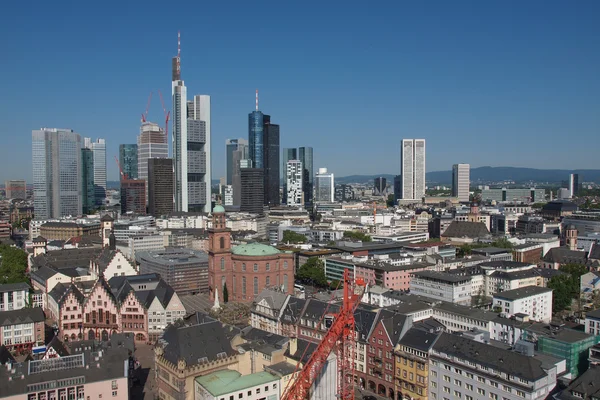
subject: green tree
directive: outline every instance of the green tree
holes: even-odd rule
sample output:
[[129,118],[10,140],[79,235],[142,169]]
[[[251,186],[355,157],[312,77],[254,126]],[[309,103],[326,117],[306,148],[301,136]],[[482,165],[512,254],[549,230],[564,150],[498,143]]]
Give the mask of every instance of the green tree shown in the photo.
[[503,248],[507,249],[511,249],[513,248],[513,244],[507,239],[506,238],[502,238],[495,241],[491,244],[494,247]]
[[550,279],[548,283],[549,288],[553,289],[553,312],[559,312],[569,308],[570,308],[573,300],[579,298],[580,290],[580,277],[587,272],[587,268],[580,264],[566,264],[560,268],[560,271],[564,272],[565,274],[555,276]]
[[293,231],[289,230],[285,230],[283,233],[283,242],[286,243],[290,243],[295,244],[300,243],[304,243],[307,241],[307,237],[305,235],[297,233]]
[[223,297],[224,303],[228,303],[228,291],[226,283],[224,283],[223,288]]
[[390,208],[394,207],[394,196],[393,194],[389,194],[387,198],[386,205]]
[[26,273],[27,269],[27,254],[21,249],[2,244],[0,247],[0,254],[1,258],[0,263],[0,284],[13,283],[28,282],[29,280]]
[[302,265],[298,270],[295,277],[304,282],[309,282],[317,286],[323,287],[327,287],[328,285],[324,270],[324,265],[323,261],[316,257],[310,257],[305,264]]
[[457,257],[461,258],[466,256],[471,255],[472,251],[474,247],[470,244],[468,244],[466,243],[457,248]]
[[540,209],[546,204],[544,203],[535,203],[530,206],[534,209]]
[[345,231],[343,236],[344,238],[353,239],[359,240],[363,242],[371,242],[372,240],[371,236],[362,232],[358,231]]

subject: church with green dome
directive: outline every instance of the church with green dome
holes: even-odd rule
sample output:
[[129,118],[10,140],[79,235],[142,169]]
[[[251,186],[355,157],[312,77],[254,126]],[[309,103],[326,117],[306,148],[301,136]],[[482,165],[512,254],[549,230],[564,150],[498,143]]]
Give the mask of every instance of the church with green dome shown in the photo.
[[211,302],[217,294],[220,302],[225,302],[224,292],[227,292],[227,301],[244,302],[252,302],[264,288],[280,288],[284,293],[293,294],[294,288],[294,255],[290,252],[283,252],[272,246],[259,243],[250,243],[232,246],[231,231],[226,226],[225,209],[220,205],[215,205],[212,214],[212,226],[209,230],[209,288]]

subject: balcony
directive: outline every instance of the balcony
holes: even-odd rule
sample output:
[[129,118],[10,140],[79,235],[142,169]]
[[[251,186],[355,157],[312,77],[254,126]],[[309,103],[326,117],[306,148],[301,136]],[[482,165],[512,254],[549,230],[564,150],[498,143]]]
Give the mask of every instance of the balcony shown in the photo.
[[383,363],[382,364],[382,359],[378,357],[374,357],[373,359],[373,363],[377,366],[382,367]]

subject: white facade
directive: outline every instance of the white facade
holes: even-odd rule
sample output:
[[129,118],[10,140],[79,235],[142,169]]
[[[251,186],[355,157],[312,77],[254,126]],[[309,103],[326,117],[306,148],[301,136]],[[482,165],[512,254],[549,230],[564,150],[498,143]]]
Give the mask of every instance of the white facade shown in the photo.
[[426,183],[425,182],[425,163],[426,159],[425,154],[425,139],[403,139],[401,146],[401,174],[402,178],[401,193],[402,200],[420,200],[425,194]]
[[135,260],[135,254],[137,251],[160,250],[165,248],[164,240],[164,236],[160,234],[155,234],[151,235],[142,235],[129,237],[128,242],[128,256],[130,260]]
[[421,271],[413,274],[410,281],[410,292],[416,294],[434,299],[458,304],[467,305],[471,304],[472,285],[470,276],[456,276],[445,273],[440,273],[429,271]]
[[108,280],[112,277],[119,276],[125,276],[138,275],[138,271],[132,264],[125,256],[124,254],[119,251],[116,251],[112,259],[106,267],[103,273],[105,278]]
[[291,160],[287,162],[286,172],[287,192],[287,206],[299,206],[303,205],[302,174],[303,169],[302,162],[297,160]]
[[0,311],[18,310],[23,308],[27,305],[28,299],[29,288],[26,284],[18,285],[18,288],[16,284],[14,285],[0,285]]
[[233,206],[233,186],[231,185],[225,185],[223,193],[223,204],[226,206]]
[[470,164],[453,164],[452,189],[452,196],[457,198],[461,202],[469,202],[470,192]]
[[187,89],[183,80],[174,80],[172,83],[172,98],[173,110],[171,115],[172,125],[172,143],[174,166],[175,190],[175,211],[184,212],[188,212],[188,175],[187,144],[188,140],[187,125]]
[[319,168],[318,172],[315,176],[314,181],[315,188],[314,197],[315,202],[335,202],[334,173],[328,173],[327,168]]
[[167,305],[163,305],[156,296],[148,308],[148,332],[151,337],[159,336],[163,332],[167,325],[174,322],[179,319],[182,319],[185,315],[185,309],[178,296],[175,292]]
[[493,296],[493,307],[501,309],[502,313],[509,317],[519,313],[528,315],[531,320],[550,323],[552,315],[552,290],[533,286],[498,293]]

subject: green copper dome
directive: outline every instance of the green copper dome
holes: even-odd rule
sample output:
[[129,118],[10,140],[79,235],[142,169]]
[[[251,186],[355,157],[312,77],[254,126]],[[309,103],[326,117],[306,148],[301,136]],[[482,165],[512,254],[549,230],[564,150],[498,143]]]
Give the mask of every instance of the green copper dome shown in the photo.
[[225,211],[224,207],[218,204],[214,207],[213,212],[214,213],[225,213]]
[[250,244],[239,245],[232,248],[232,252],[234,255],[249,256],[268,256],[282,253],[279,250],[271,246],[266,245],[258,243],[248,243]]

